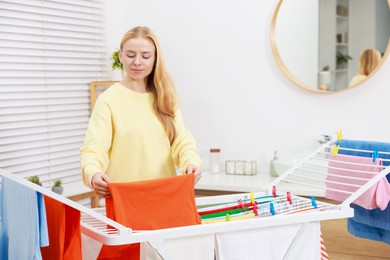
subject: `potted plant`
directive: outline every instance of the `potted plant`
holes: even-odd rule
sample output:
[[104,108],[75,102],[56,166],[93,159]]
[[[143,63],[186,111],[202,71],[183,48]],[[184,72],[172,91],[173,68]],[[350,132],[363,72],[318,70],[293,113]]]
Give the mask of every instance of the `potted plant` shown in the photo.
[[120,60],[119,57],[119,50],[117,50],[113,52],[111,57],[112,65],[112,70],[121,70],[122,72],[123,68],[123,65]]
[[62,180],[59,179],[55,181],[53,187],[52,186],[52,191],[58,194],[62,194],[64,189],[62,185]]
[[35,175],[34,176],[30,176],[28,179],[29,181],[36,184],[40,186],[42,186],[42,184],[41,184],[39,176]]
[[336,60],[337,66],[341,67],[342,66],[348,62],[348,60],[352,60],[352,57],[347,54],[345,54],[339,51],[337,51],[336,56]]

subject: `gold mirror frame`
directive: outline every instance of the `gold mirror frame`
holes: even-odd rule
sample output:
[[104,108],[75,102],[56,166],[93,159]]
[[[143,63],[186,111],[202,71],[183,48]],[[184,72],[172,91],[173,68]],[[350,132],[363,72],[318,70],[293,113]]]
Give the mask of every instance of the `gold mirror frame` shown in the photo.
[[[362,81],[357,84],[350,87],[346,87],[342,89],[336,90],[331,91],[323,90],[313,87],[307,85],[294,76],[283,62],[276,44],[275,36],[275,32],[277,17],[281,6],[284,0],[280,0],[276,7],[273,16],[271,24],[271,34],[270,36],[272,52],[276,62],[281,70],[288,79],[298,86],[306,90],[317,93],[329,94],[344,91],[353,88],[370,79],[381,67],[389,54],[390,50],[390,38],[389,40],[384,54],[381,62],[373,72],[369,75]],[[390,0],[387,0],[389,7],[390,9]]]

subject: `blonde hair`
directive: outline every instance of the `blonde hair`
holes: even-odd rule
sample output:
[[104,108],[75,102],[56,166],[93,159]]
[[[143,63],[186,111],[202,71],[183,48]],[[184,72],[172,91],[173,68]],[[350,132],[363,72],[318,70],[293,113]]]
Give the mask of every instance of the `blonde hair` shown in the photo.
[[381,54],[378,50],[372,49],[367,49],[363,51],[363,52],[360,56],[360,63],[359,74],[365,75],[367,76],[374,71],[379,64],[382,58]]
[[147,80],[147,84],[154,96],[155,97],[154,108],[156,114],[163,126],[171,143],[172,144],[176,137],[176,131],[174,123],[175,113],[174,113],[178,106],[178,100],[173,81],[166,69],[159,43],[156,36],[152,30],[147,27],[141,26],[133,28],[126,32],[121,41],[120,46],[121,51],[123,46],[128,40],[135,38],[146,38],[152,41],[155,47],[155,62],[154,67]]

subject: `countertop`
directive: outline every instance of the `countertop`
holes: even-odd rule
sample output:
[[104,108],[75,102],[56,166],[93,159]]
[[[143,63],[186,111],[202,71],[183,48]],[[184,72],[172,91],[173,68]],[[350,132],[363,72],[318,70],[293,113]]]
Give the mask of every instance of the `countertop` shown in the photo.
[[[268,186],[277,178],[271,176],[267,173],[258,173],[255,175],[229,175],[224,172],[216,173],[212,173],[208,171],[203,171],[201,178],[194,188],[197,190],[217,191],[238,192],[254,192],[265,191]],[[277,192],[280,193],[288,191],[295,195],[304,196],[309,196],[324,197],[324,191],[313,187],[282,182],[277,185]]]

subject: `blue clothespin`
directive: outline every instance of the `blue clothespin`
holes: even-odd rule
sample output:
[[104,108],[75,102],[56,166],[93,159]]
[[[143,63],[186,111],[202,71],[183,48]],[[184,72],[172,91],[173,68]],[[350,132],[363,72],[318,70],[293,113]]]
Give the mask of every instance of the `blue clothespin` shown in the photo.
[[313,207],[316,208],[318,207],[316,201],[315,197],[313,196],[311,196],[311,202]]
[[270,213],[273,215],[275,215],[275,211],[274,204],[272,203],[270,203]]
[[377,149],[374,149],[373,152],[372,157],[374,163],[378,157],[379,154]]

